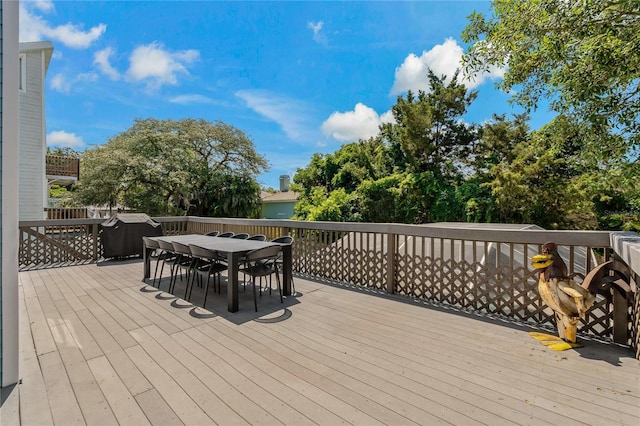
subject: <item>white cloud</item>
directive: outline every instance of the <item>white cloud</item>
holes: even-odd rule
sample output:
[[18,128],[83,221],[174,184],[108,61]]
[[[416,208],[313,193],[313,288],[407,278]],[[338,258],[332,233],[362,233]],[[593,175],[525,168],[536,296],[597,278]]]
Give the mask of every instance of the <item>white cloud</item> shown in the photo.
[[389,110],[381,115],[380,114],[380,119],[381,123],[395,123],[395,118],[394,118],[392,110]]
[[62,131],[55,131],[51,132],[46,135],[46,139],[47,145],[52,146],[69,147],[73,148],[82,147],[84,144],[82,137],[78,136],[74,133],[69,133],[65,131],[61,130]]
[[263,116],[277,123],[288,137],[293,141],[305,143],[310,141],[314,136],[309,129],[311,127],[307,113],[308,107],[302,102],[264,90],[243,90],[236,92],[236,96],[242,99],[246,102],[247,106]]
[[186,95],[179,95],[169,99],[170,102],[180,104],[186,105],[191,104],[213,104],[214,100],[210,98],[203,95],[195,94],[190,94]]
[[415,91],[428,89],[427,69],[429,68],[438,76],[445,75],[450,78],[454,73],[456,69],[460,68],[460,73],[458,77],[459,82],[463,83],[470,89],[477,87],[489,79],[496,79],[501,78],[504,74],[504,69],[493,68],[490,72],[479,75],[474,78],[467,80],[463,72],[461,62],[463,54],[463,48],[457,44],[456,40],[449,38],[442,44],[437,45],[428,51],[423,51],[422,56],[418,56],[412,53],[407,56],[401,66],[396,68],[394,83],[391,90],[391,94],[399,94],[410,90]]
[[54,10],[54,5],[52,1],[48,0],[37,0],[32,2],[34,8],[46,13],[46,12],[50,12]]
[[361,139],[367,139],[376,135],[379,133],[379,126],[383,123],[393,122],[393,115],[388,111],[380,115],[373,109],[361,103],[357,103],[353,111],[341,112],[333,112],[328,119],[323,122],[322,126],[322,130],[325,134],[330,136],[339,141],[353,141]]
[[82,24],[77,24],[69,23],[57,26],[53,26],[47,22],[44,18],[36,13],[37,11],[46,13],[54,11],[54,6],[52,2],[46,1],[40,1],[36,2],[21,2],[19,8],[19,26],[20,30],[19,39],[22,42],[35,41],[40,41],[47,39],[57,41],[68,47],[79,49],[87,48],[95,41],[102,36],[106,30],[107,26],[101,23],[84,32]]
[[64,74],[60,73],[57,74],[50,79],[50,88],[61,93],[69,94],[72,88],[76,83],[81,82],[94,82],[98,80],[98,75],[92,71],[87,73],[81,73],[76,76],[72,79],[68,79]]
[[313,22],[311,21],[307,23],[307,27],[313,31],[313,40],[320,44],[327,45],[327,40],[326,36],[322,30],[324,25],[324,21]]
[[90,82],[94,82],[98,80],[99,76],[94,72],[88,72],[86,73],[81,73],[77,75],[74,81],[74,82],[85,81]]
[[166,50],[162,44],[154,41],[153,43],[136,47],[130,56],[130,66],[126,74],[128,81],[145,81],[149,90],[157,89],[163,85],[175,85],[178,83],[177,74],[181,73],[189,76],[189,74],[185,65],[193,62],[199,59],[200,55],[197,50],[188,50],[173,52]]
[[118,80],[120,77],[120,73],[110,64],[110,59],[114,52],[111,47],[107,47],[94,53],[94,59],[93,64],[96,65],[101,72],[106,75],[112,80]]
[[53,76],[50,80],[50,86],[52,89],[62,93],[69,93],[71,85],[68,81],[67,83],[65,76],[60,73]]

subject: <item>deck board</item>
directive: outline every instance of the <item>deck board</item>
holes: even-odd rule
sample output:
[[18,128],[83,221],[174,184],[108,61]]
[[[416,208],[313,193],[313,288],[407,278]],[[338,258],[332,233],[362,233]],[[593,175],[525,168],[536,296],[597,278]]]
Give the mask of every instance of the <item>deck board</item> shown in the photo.
[[[259,405],[230,384],[214,371],[210,369],[206,361],[210,361],[213,357],[205,355],[202,359],[187,348],[193,348],[194,344],[182,345],[176,345],[176,336],[169,336],[157,326],[150,326],[144,329],[161,347],[171,348],[171,354],[177,360],[223,401],[229,408],[243,417],[248,423],[277,424],[281,422],[264,408]],[[266,397],[270,393],[265,393],[261,397]]]
[[[402,374],[411,379],[421,377],[423,383],[437,383],[434,393],[441,393],[457,402],[466,402],[486,410],[492,405],[489,396],[493,395],[496,401],[510,401],[510,406],[522,411],[532,413],[530,394],[519,390],[519,386],[528,380],[533,389],[544,385],[536,382],[535,376],[526,376],[533,371],[513,371],[505,364],[496,364],[496,359],[489,356],[483,358],[478,348],[474,348],[472,344],[449,342],[449,335],[439,341],[437,336],[425,337],[424,342],[432,343],[420,351],[421,345],[410,343],[411,335],[401,340],[402,330],[397,329],[392,332],[378,334],[370,327],[359,327],[354,324],[353,328],[340,330],[325,324],[318,325],[308,324],[311,332],[326,336],[326,340],[335,340],[339,348],[354,341],[362,344],[357,352],[371,355],[370,359],[365,358],[361,364],[375,363],[377,359],[389,359],[389,355],[400,363],[400,367],[408,372]],[[570,410],[565,406],[556,413],[540,419],[542,421],[562,420],[561,423],[571,423]],[[494,407],[497,415],[503,416],[507,414],[500,404]],[[536,404],[549,404],[546,398],[540,397]],[[333,310],[334,319],[341,319]],[[437,365],[437,369],[429,368],[429,365]],[[573,390],[564,385],[562,389]],[[321,311],[312,316],[322,315]],[[578,416],[582,413],[572,413]]]
[[[221,294],[210,293],[206,311],[166,292],[168,280],[164,279],[160,290],[140,282],[142,262],[125,261],[20,272],[21,322],[21,383],[18,387],[21,424],[30,424],[224,424],[305,425],[374,424],[553,424],[634,425],[640,422],[640,381],[638,363],[630,349],[588,340],[584,349],[553,353],[527,335],[531,327],[377,293],[296,278],[297,295],[280,304],[277,294],[260,296],[258,313],[253,312],[252,292],[240,290],[239,313],[228,313],[225,288]],[[194,288],[193,303],[201,303],[204,289]],[[183,296],[184,282],[178,281],[176,295]]]
[[92,372],[109,403],[117,420],[118,423],[125,425],[136,425],[143,426],[150,423],[146,416],[124,384],[105,356],[102,356],[88,360],[88,364]]
[[138,404],[144,412],[151,424],[158,426],[175,426],[184,425],[184,424],[155,389],[151,389],[149,390],[137,395],[135,398]]
[[30,320],[27,312],[24,295],[24,289],[21,285],[20,291],[20,375],[22,382],[18,388],[20,397],[18,401],[19,405],[20,419],[24,425],[43,425],[52,424],[53,420],[49,403],[46,386],[36,353],[30,326]]

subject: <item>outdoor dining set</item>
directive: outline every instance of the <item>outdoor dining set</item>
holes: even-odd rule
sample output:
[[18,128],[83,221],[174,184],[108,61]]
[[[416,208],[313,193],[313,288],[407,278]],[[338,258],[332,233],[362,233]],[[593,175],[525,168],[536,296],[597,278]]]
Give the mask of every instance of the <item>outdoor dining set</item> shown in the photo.
[[190,302],[193,290],[196,285],[205,289],[202,307],[206,307],[210,286],[216,291],[221,294],[222,272],[227,271],[227,303],[229,312],[238,312],[239,276],[240,271],[244,276],[243,285],[248,284],[247,277],[251,278],[255,311],[258,312],[257,291],[262,295],[262,278],[268,279],[269,292],[272,290],[272,277],[275,276],[280,299],[291,294],[292,284],[292,251],[293,237],[284,236],[268,241],[265,235],[250,235],[246,233],[220,232],[214,231],[205,235],[197,234],[167,236],[143,237],[144,280],[151,279],[151,260],[155,258],[156,264],[151,285],[160,287],[166,266],[169,274],[168,292],[174,294],[177,279],[185,280],[183,299]]

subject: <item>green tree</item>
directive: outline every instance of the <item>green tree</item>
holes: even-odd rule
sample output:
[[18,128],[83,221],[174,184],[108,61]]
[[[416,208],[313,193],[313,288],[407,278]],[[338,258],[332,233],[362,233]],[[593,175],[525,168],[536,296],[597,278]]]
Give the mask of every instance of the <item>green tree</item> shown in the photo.
[[333,154],[314,154],[308,166],[302,169],[298,169],[294,177],[294,185],[292,189],[302,194],[295,209],[295,218],[305,220],[324,220],[328,217],[338,218],[342,221],[360,221],[363,213],[358,211],[357,199],[359,186],[364,182],[376,179],[388,172],[388,160],[385,146],[380,138],[373,138],[345,144]]
[[466,158],[472,151],[478,137],[478,126],[467,124],[461,119],[476,95],[457,82],[458,72],[454,74],[448,84],[446,76],[438,76],[428,71],[429,91],[419,91],[416,97],[411,91],[404,97],[400,96],[392,109],[396,121],[381,126],[381,133],[376,137],[344,145],[333,154],[314,154],[308,167],[298,170],[294,178],[296,189],[304,193],[296,208],[296,218],[311,220],[318,217],[339,217],[343,220],[382,222],[422,223],[436,220],[461,220],[465,214],[465,202],[454,188],[461,180]]
[[416,97],[410,90],[404,99],[401,95],[392,109],[395,121],[381,126],[381,134],[386,142],[394,164],[394,171],[402,175],[398,188],[400,195],[396,221],[410,223],[423,223],[438,220],[460,220],[464,215],[460,209],[461,201],[456,198],[455,186],[461,181],[467,158],[472,152],[478,139],[478,126],[465,123],[462,119],[469,106],[477,96],[477,92],[469,92],[465,86],[458,82],[458,70],[454,74],[448,84],[446,76],[438,76],[429,69],[428,73],[429,87],[428,91],[419,91]]
[[566,117],[558,116],[550,123],[531,133],[529,139],[513,148],[517,154],[511,162],[503,161],[491,169],[494,178],[489,185],[496,200],[500,215],[499,221],[509,223],[527,223],[536,224],[548,229],[585,229],[595,227],[595,218],[588,185],[584,185],[584,177],[598,170],[598,165],[589,157],[583,155],[583,142],[586,136],[582,127]]
[[81,156],[81,152],[79,152],[70,147],[56,147],[52,148],[47,146],[47,155],[65,156],[67,157],[78,158]]
[[509,163],[516,159],[518,150],[515,148],[528,144],[530,139],[530,129],[528,125],[529,118],[528,114],[519,114],[514,116],[512,120],[507,119],[505,115],[498,115],[494,114],[491,120],[484,124],[481,130],[479,140],[466,162],[480,179],[485,179],[492,167],[502,162]]
[[261,201],[260,195],[261,189],[258,183],[251,176],[245,175],[239,175],[225,174],[217,176],[212,180],[208,182],[207,189],[203,201],[206,206],[206,210],[209,216],[222,217],[247,217],[258,218],[260,213]]
[[[493,16],[487,18],[478,12],[469,16],[470,20],[462,35],[464,41],[472,44],[464,58],[467,73],[472,74],[484,71],[491,67],[505,67],[504,79],[497,84],[505,91],[513,91],[513,101],[529,109],[535,108],[542,98],[549,99],[554,110],[588,124],[591,132],[605,135],[615,129],[625,135],[635,158],[638,154],[640,121],[640,3],[636,0],[493,0]],[[600,153],[607,150],[597,140],[591,152]]]
[[[268,168],[266,159],[256,152],[252,141],[240,130],[221,122],[210,123],[204,120],[185,119],[181,120],[159,120],[150,118],[136,120],[131,128],[113,137],[104,145],[85,151],[81,159],[82,179],[78,186],[78,196],[85,204],[105,204],[112,207],[119,203],[153,214],[192,214],[201,216],[223,214],[245,215],[255,209],[260,190],[254,178],[257,174]],[[235,192],[244,192],[243,202],[238,200]]]
[[[482,126],[479,140],[467,158],[464,162],[469,169],[464,179],[459,182],[455,189],[454,196],[456,200],[456,208],[462,215],[453,220],[461,220],[471,222],[497,222],[505,219],[499,216],[499,210],[491,190],[490,185],[494,178],[492,174],[493,169],[500,164],[511,165],[517,157],[519,152],[519,147],[527,146],[530,142],[530,129],[528,125],[529,118],[527,114],[516,115],[510,120],[504,115],[494,115],[493,118]],[[519,201],[526,204],[529,199],[523,199]]]
[[401,95],[392,109],[395,122],[386,124],[381,127],[383,136],[388,140],[391,147],[395,142],[400,146],[411,172],[433,172],[445,175],[452,163],[459,163],[472,147],[477,138],[477,129],[461,120],[468,107],[477,96],[477,92],[469,92],[465,86],[458,82],[458,70],[451,78],[450,82],[446,83],[447,76],[438,76],[432,70],[428,70],[429,91],[419,91],[416,97],[410,90],[404,99]]
[[[129,154],[126,146],[120,141],[115,141],[84,151],[80,161],[80,172],[82,179],[77,182],[74,196],[81,205],[104,205],[112,209],[122,203],[123,196],[131,184],[127,171],[135,167],[135,162]],[[148,213],[153,214],[158,212],[151,211]]]
[[400,192],[398,188],[400,183],[403,179],[403,174],[392,174],[376,180],[366,180],[362,182],[358,188],[358,201],[360,215],[363,222],[371,222],[392,223],[398,221],[399,217],[398,207],[400,203]]

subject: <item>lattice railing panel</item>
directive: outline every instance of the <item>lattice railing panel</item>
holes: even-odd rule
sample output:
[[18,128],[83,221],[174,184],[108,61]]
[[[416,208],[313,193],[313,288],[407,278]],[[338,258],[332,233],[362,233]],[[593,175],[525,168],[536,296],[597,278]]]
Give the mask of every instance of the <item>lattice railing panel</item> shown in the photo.
[[99,236],[96,223],[91,225],[72,225],[58,226],[20,227],[19,264],[19,269],[31,269],[46,266],[59,266],[69,264],[79,264],[92,262],[103,256],[100,250]]
[[[466,254],[458,248],[462,243],[442,241],[432,244],[419,242],[413,245],[407,240],[408,251],[395,255],[396,270],[395,275],[397,293],[416,298],[443,303],[480,312],[508,317],[518,321],[552,327],[556,325],[553,311],[547,307],[540,297],[537,290],[537,274],[522,262],[514,262],[513,258],[519,257],[528,261],[529,253],[536,248],[518,245],[511,247],[504,243],[498,248],[509,255],[489,257],[485,246],[478,244],[468,245]],[[602,297],[598,296],[597,301],[587,314],[586,319],[581,321],[580,333],[603,337],[610,337],[612,332],[612,320],[611,305]],[[573,264],[573,278],[580,282],[585,274]],[[433,256],[424,256],[424,252],[433,254]]]

